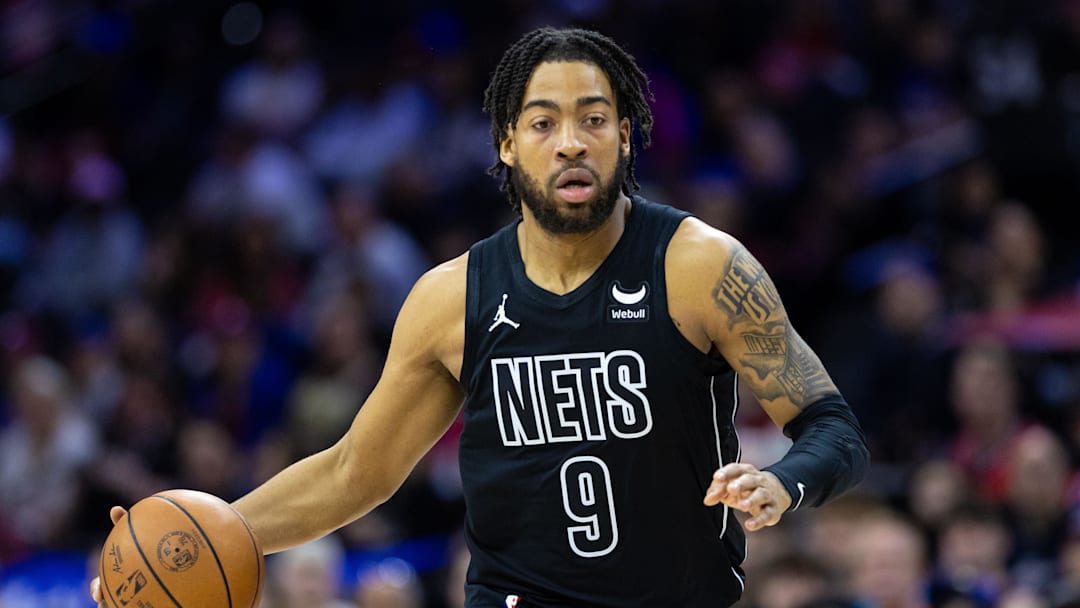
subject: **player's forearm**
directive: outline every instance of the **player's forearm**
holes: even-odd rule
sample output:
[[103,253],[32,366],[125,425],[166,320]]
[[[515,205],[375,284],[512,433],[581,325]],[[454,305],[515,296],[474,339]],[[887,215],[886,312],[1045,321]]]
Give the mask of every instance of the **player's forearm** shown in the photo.
[[265,553],[274,553],[318,538],[350,522],[368,512],[386,499],[372,480],[363,480],[348,456],[347,442],[343,440],[334,446],[294,463],[248,494],[235,502],[233,506],[243,515],[261,542]]
[[776,475],[792,498],[791,511],[803,506],[818,506],[852,488],[864,477],[869,465],[869,452],[864,434],[850,407],[839,393],[833,393],[808,406],[801,414],[786,425],[783,432],[795,441],[789,451],[781,461],[764,469]]

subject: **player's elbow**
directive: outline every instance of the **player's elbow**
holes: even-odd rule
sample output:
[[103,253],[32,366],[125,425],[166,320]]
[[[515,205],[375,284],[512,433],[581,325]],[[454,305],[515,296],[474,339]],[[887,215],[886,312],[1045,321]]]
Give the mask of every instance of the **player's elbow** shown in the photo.
[[846,463],[850,472],[851,485],[854,486],[864,479],[870,467],[870,451],[864,435],[861,430],[856,427],[846,441]]
[[385,467],[379,466],[374,458],[366,458],[351,446],[347,436],[332,448],[335,452],[334,459],[335,463],[333,476],[335,480],[333,491],[348,505],[348,515],[349,521],[362,516],[388,500],[396,491],[401,484],[387,475]]

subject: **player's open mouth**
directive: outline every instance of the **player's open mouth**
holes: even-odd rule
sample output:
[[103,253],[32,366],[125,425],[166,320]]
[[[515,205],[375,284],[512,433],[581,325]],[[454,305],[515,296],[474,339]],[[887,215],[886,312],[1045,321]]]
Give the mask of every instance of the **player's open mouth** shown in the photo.
[[568,202],[575,203],[580,203],[589,199],[592,195],[594,191],[594,187],[593,176],[588,170],[580,168],[569,169],[560,174],[556,182],[556,189],[562,198]]

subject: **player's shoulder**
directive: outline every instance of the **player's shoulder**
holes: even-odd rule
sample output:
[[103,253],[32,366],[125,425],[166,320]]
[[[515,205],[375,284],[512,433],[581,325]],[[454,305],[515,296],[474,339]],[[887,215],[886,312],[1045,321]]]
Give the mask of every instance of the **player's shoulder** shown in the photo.
[[458,310],[464,315],[469,253],[465,252],[432,268],[423,274],[416,282],[408,299],[415,304],[423,304],[424,310],[438,309],[443,312]]
[[666,264],[669,276],[673,272],[680,274],[687,273],[693,275],[703,270],[720,268],[738,252],[745,249],[741,242],[729,233],[714,227],[695,217],[691,216],[682,220],[669,242],[666,255]]
[[684,304],[675,306],[688,320],[691,312],[710,313],[715,311],[711,294],[716,285],[735,268],[737,273],[763,274],[759,263],[742,243],[731,234],[714,227],[699,219],[691,216],[682,221],[669,243],[665,258],[665,274],[667,287],[671,301]]
[[440,290],[457,289],[464,291],[468,267],[469,252],[467,251],[458,256],[438,264],[423,274],[418,281],[418,286],[422,284],[424,288]]
[[398,314],[390,353],[406,353],[413,358],[439,360],[449,369],[456,369],[453,362],[455,357],[460,358],[463,342],[466,302],[466,282],[468,262],[468,252],[442,263],[429,270],[418,279]]

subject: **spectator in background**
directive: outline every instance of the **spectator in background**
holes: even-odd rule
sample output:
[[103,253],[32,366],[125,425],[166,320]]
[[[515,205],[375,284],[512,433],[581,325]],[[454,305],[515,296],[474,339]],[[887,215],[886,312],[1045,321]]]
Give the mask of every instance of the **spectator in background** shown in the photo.
[[990,214],[986,237],[987,265],[982,283],[984,292],[984,307],[990,311],[1015,312],[1023,309],[1045,294],[1049,269],[1044,235],[1033,213],[1023,204],[1016,202],[1008,202],[998,205]]
[[877,608],[925,608],[929,606],[930,561],[925,539],[921,530],[907,518],[897,513],[880,512],[857,523],[851,539],[849,562],[851,566],[850,591],[857,603]]
[[[943,416],[935,410],[936,401],[931,389],[941,385],[944,379],[942,350],[936,339],[943,324],[942,296],[937,277],[916,259],[898,259],[888,262],[882,270],[881,282],[874,291],[873,312],[877,328],[871,340],[876,344],[876,368],[873,373],[874,396],[867,399],[878,412],[883,425],[876,434],[878,453],[889,462],[898,462],[907,458],[915,460],[929,453],[938,437],[930,429],[941,428]],[[921,382],[912,382],[911,378],[920,378]]]
[[125,202],[126,177],[121,166],[106,153],[100,134],[86,131],[70,139],[71,165],[67,183],[71,206],[49,233],[44,250],[34,264],[37,270],[24,276],[22,291],[25,305],[33,309],[57,313],[70,320],[89,315],[103,313],[114,298],[131,293],[136,286],[143,243],[143,228],[137,217],[129,210]]
[[1041,592],[1046,590],[1056,573],[1055,562],[1068,535],[1068,513],[1071,508],[1069,491],[1075,484],[1075,474],[1070,467],[1069,456],[1061,439],[1051,431],[1041,426],[1033,426],[1022,432],[1013,445],[1007,462],[1008,480],[1004,502],[1015,545],[1014,575],[1020,584]]
[[0,517],[19,543],[38,549],[64,547],[73,539],[71,526],[79,495],[79,478],[83,468],[90,463],[99,450],[100,441],[97,428],[80,412],[72,408],[69,377],[63,367],[52,359],[42,356],[33,356],[18,363],[8,378],[14,418],[0,433]]
[[252,212],[243,214],[229,229],[230,249],[224,252],[225,258],[215,267],[206,268],[197,289],[199,297],[213,297],[222,293],[234,293],[250,306],[253,317],[271,326],[288,326],[299,307],[306,279],[302,270],[306,257],[302,258],[290,251],[283,234],[285,218],[270,213]]
[[342,292],[331,295],[318,305],[312,330],[311,358],[308,369],[302,372],[291,390],[287,407],[287,432],[291,446],[290,461],[316,452],[328,447],[342,436],[377,379],[376,372],[381,366],[380,358],[365,321],[365,310],[350,292]]
[[182,426],[177,437],[177,483],[179,487],[188,488],[213,494],[227,501],[236,500],[246,489],[243,476],[245,463],[234,439],[225,427],[215,421],[205,420],[194,420]]
[[941,261],[943,286],[947,297],[946,307],[951,311],[967,311],[981,306],[980,292],[984,278],[985,260],[983,238],[990,215],[1003,193],[998,175],[988,159],[975,159],[958,167],[946,175],[944,191],[937,201],[936,215],[932,224],[937,244],[937,254]]
[[240,121],[223,126],[217,133],[212,156],[197,169],[190,182],[187,195],[187,209],[189,220],[200,232],[205,231],[210,243],[227,245],[243,233],[228,234],[245,221],[261,220],[272,224],[277,245],[295,256],[312,255],[319,251],[324,235],[325,223],[324,194],[314,172],[295,151],[286,145],[263,136],[253,125]]
[[981,606],[994,606],[1012,585],[1009,563],[1013,547],[1013,538],[1000,509],[993,504],[967,503],[954,508],[940,525],[936,553],[938,566],[936,575],[935,586],[970,598]]
[[331,205],[333,241],[319,260],[310,282],[306,299],[311,307],[336,293],[347,290],[361,297],[361,302],[369,311],[378,340],[387,341],[399,308],[411,289],[413,284],[430,265],[427,255],[415,238],[400,225],[386,217],[381,209],[378,194],[373,188],[362,184],[341,182],[333,189]]
[[192,227],[176,209],[163,211],[164,217],[150,225],[150,234],[140,266],[139,291],[142,298],[162,316],[171,319],[180,317],[186,306],[186,299],[196,278],[195,273],[205,254],[215,253],[206,241],[195,242]]
[[424,599],[422,588],[414,570],[407,562],[396,558],[387,558],[363,570],[359,576],[354,597],[357,608],[422,608]]
[[309,165],[324,180],[370,183],[381,187],[391,167],[409,153],[419,141],[431,121],[430,100],[418,82],[400,76],[383,65],[383,61],[350,61],[343,63],[334,62],[338,93],[328,101],[328,106],[302,136],[301,148]]
[[291,343],[256,316],[248,302],[228,291],[216,292],[209,290],[195,306],[197,325],[195,331],[182,347],[190,410],[194,415],[220,423],[227,433],[245,449],[254,445],[272,430],[280,428],[284,417],[286,399],[296,373]]
[[270,574],[267,578],[267,586],[263,602],[264,608],[354,608],[354,604],[341,599],[346,592],[341,585],[344,562],[344,552],[337,537],[330,535],[272,556],[267,563]]
[[322,70],[309,48],[309,30],[299,15],[281,12],[271,15],[262,36],[260,54],[252,61],[243,65],[227,77],[223,87],[222,104],[226,122],[242,121],[251,125],[261,134],[272,137],[287,139],[295,135],[313,119],[320,108],[324,93]]
[[107,510],[114,505],[130,505],[156,492],[178,486],[179,450],[178,439],[183,421],[182,409],[174,402],[172,387],[145,372],[136,371],[119,380],[120,395],[115,407],[105,419],[105,444],[101,452],[86,469],[86,481],[80,501],[83,508],[81,526],[87,532],[87,538],[104,538],[110,532],[101,518],[90,518],[88,510]]
[[960,468],[950,460],[940,458],[924,462],[917,466],[905,484],[908,489],[906,509],[917,523],[929,534],[931,539],[936,539],[951,513],[965,504],[972,502],[973,494],[971,483]]
[[[424,132],[424,137],[412,140],[413,147],[408,156],[394,165],[394,176],[407,180],[411,187],[419,189],[424,199],[434,198],[452,207],[470,206],[467,200],[451,200],[456,197],[467,198],[483,193],[464,190],[466,185],[474,184],[490,163],[490,126],[479,107],[472,103],[478,92],[475,64],[463,49],[451,48],[434,56],[435,65],[427,73],[426,83],[432,105],[431,113],[440,118]],[[444,209],[440,214],[449,217],[453,216]]]
[[756,608],[803,608],[818,601],[837,597],[835,582],[832,578],[829,569],[817,559],[798,553],[788,553],[771,560],[762,571],[761,576],[752,595],[752,605]]
[[852,548],[862,534],[864,521],[880,517],[886,508],[881,501],[870,496],[854,494],[843,497],[825,506],[805,521],[805,534],[804,549],[806,553],[813,555],[830,570],[830,576],[844,584],[851,579],[854,566]]
[[984,340],[962,347],[952,363],[949,388],[951,407],[957,419],[959,427],[947,446],[951,458],[974,484],[976,490],[981,497],[994,501],[1002,501],[1008,493],[1010,452],[1028,424],[1024,419],[1020,403],[1021,395],[1017,377],[1009,351],[1005,345],[991,340]]
[[124,370],[118,357],[114,338],[106,328],[92,326],[83,329],[75,340],[67,364],[71,375],[73,398],[76,408],[95,420],[106,420],[113,414],[120,399],[124,380]]
[[160,311],[147,302],[137,298],[117,300],[112,308],[110,317],[109,338],[119,366],[123,371],[140,372],[162,381],[169,381],[175,373],[167,321]]
[[[930,454],[941,440],[943,421],[947,419],[939,410],[940,397],[935,393],[946,377],[943,367],[944,352],[940,344],[941,329],[944,322],[941,287],[930,267],[929,253],[912,242],[882,242],[860,251],[848,259],[846,265],[847,284],[859,304],[840,307],[829,315],[825,342],[831,346],[825,355],[837,370],[837,376],[857,402],[865,404],[859,420],[864,419],[875,457],[879,460],[897,465]],[[852,341],[858,341],[862,348],[850,349]]]
[[[753,577],[768,578],[770,566],[773,562],[798,551],[797,541],[791,535],[772,528],[758,530],[763,533],[748,536],[746,542],[747,556],[742,565],[743,570],[747,577]],[[756,586],[751,586],[744,591],[746,602],[753,604]],[[842,570],[834,563],[822,562],[827,563],[831,574]]]

